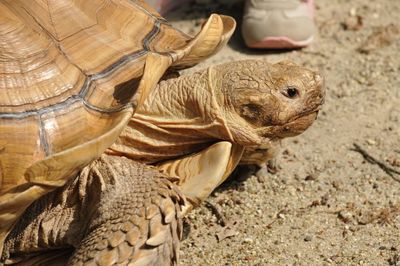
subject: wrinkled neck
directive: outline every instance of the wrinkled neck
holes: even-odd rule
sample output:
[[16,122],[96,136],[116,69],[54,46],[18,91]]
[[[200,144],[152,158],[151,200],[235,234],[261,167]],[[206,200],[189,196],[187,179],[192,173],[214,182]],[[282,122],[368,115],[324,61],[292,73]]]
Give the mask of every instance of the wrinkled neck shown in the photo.
[[228,105],[225,100],[229,98],[217,83],[220,78],[219,73],[211,68],[189,75],[163,81],[152,91],[144,103],[137,111],[116,141],[108,151],[109,154],[124,156],[140,162],[151,163],[162,161],[199,151],[215,141],[224,140],[246,146],[258,144],[259,140],[253,137],[253,130],[248,128],[242,120]]
[[225,123],[224,116],[221,111],[220,104],[221,99],[216,99],[222,95],[216,95],[215,91],[211,84],[210,73],[207,69],[192,74],[166,80],[160,82],[156,88],[152,91],[143,105],[139,107],[135,115],[136,117],[141,118],[158,126],[168,128],[169,132],[175,128],[179,130],[183,128],[195,130],[202,137],[206,136],[233,141],[231,134]]
[[251,125],[242,117],[238,113],[235,109],[234,102],[234,96],[241,92],[235,90],[237,85],[234,81],[232,82],[226,74],[231,72],[232,70],[221,65],[213,67],[209,67],[209,82],[210,86],[214,92],[216,101],[217,101],[220,108],[220,112],[223,117],[226,126],[229,130],[232,136],[233,142],[247,147],[250,146],[259,146],[264,140],[256,133],[256,128]]

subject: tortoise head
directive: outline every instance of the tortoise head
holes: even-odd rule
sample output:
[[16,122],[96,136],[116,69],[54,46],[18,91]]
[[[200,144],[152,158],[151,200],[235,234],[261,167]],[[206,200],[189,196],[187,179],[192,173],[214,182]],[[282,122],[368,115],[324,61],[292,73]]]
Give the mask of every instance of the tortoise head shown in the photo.
[[323,78],[317,73],[295,64],[291,62],[285,61],[274,64],[270,64],[264,61],[247,60],[227,64],[219,70],[221,75],[220,84],[224,95],[225,101],[232,111],[242,118],[245,122],[260,138],[279,139],[300,134],[310,126],[316,118],[318,111],[323,103],[325,94]]

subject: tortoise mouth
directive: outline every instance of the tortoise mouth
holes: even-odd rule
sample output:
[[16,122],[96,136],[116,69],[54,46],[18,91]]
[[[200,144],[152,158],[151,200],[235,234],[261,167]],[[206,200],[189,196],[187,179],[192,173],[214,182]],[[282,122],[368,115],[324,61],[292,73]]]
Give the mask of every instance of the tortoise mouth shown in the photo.
[[293,118],[288,122],[282,125],[271,126],[263,129],[262,136],[269,139],[279,139],[296,136],[304,132],[308,128],[309,128],[316,119],[319,111],[318,109]]
[[319,106],[313,109],[306,110],[289,119],[287,123],[285,124],[289,124],[293,122],[303,118],[304,117],[308,117],[308,116],[313,114],[315,115],[315,119],[314,120],[316,119],[319,112],[321,108],[321,105],[319,105]]
[[298,135],[302,133],[312,125],[312,124],[316,119],[318,115],[319,110],[314,110],[316,111],[310,112],[308,113],[296,118],[283,126],[282,129],[282,135],[285,137],[289,137]]
[[289,121],[285,126],[299,123],[302,123],[306,121],[313,122],[316,120],[319,112],[319,108],[318,110],[313,110],[315,111],[308,112]]

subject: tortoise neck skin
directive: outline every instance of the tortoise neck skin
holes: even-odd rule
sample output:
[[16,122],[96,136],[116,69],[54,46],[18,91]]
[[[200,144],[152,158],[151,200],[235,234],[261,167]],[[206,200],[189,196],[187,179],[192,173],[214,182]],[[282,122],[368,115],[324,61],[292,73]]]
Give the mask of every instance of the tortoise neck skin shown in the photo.
[[190,75],[186,75],[162,81],[150,94],[144,104],[140,106],[116,142],[108,149],[107,153],[115,155],[122,155],[134,160],[147,163],[152,163],[177,157],[198,151],[218,140],[229,140],[233,143],[234,139],[227,125],[219,103],[216,99],[212,88],[209,84],[209,74],[207,69]]
[[[195,138],[202,139],[226,140],[245,145],[257,145],[259,141],[256,136],[245,136],[251,135],[254,130],[250,129],[247,123],[235,112],[234,107],[230,102],[230,98],[225,95],[221,88],[216,86],[219,73],[215,72],[213,66],[209,68],[192,74],[170,79],[160,82],[158,86],[148,98],[148,100],[137,110],[136,118],[143,118],[165,129],[178,132],[182,135],[185,130],[192,130],[196,132],[190,135],[190,140]],[[249,130],[250,132],[244,133]]]
[[108,153],[127,156],[132,159],[151,163],[172,158],[200,150],[211,142],[226,140],[248,147],[260,146],[271,141],[300,134],[312,124],[323,101],[324,97],[323,80],[318,74],[289,62],[284,62],[272,65],[263,61],[248,60],[224,64],[191,74],[160,82],[157,88],[153,90],[145,102],[137,111],[115,144],[109,149]]

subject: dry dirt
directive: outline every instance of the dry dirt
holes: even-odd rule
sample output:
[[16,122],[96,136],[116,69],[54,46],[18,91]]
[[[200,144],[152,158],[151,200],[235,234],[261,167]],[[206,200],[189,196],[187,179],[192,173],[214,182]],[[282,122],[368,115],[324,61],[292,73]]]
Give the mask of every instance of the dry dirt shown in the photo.
[[[400,171],[400,23],[398,17],[400,13],[400,0],[369,0],[316,0],[316,21],[318,32],[315,42],[307,49],[292,51],[255,51],[246,48],[240,36],[240,25],[228,46],[212,58],[194,68],[202,68],[211,64],[247,58],[263,58],[272,62],[288,59],[321,72],[326,78],[327,92],[326,103],[315,124],[302,135],[285,141],[282,154],[278,160],[281,169],[275,174],[268,173],[265,168],[259,169],[242,168],[210,197],[207,204],[192,212],[186,220],[185,227],[188,237],[182,242],[181,265],[400,265],[400,174],[390,170]],[[226,1],[197,0],[197,4],[192,4],[170,13],[167,17],[177,27],[188,33],[194,34],[207,16],[212,12],[229,14],[237,18],[239,26],[243,2],[239,1]],[[365,151],[364,157],[356,148],[355,144]],[[376,162],[367,156],[375,157]]]

